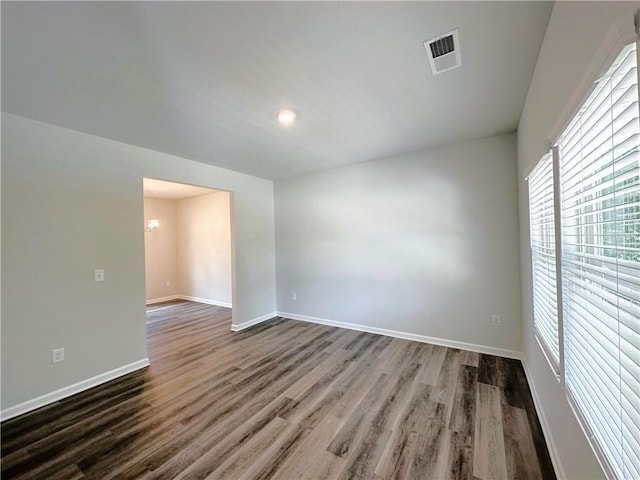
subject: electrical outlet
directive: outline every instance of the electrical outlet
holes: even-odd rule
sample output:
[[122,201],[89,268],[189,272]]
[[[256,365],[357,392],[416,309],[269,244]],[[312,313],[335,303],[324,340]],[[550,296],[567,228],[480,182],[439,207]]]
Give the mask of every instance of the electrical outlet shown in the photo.
[[492,326],[501,326],[501,320],[500,315],[494,314],[491,317],[491,322]]
[[291,295],[292,300],[295,300],[293,301],[297,300],[297,296],[296,292],[292,292]]
[[94,270],[94,281],[96,282],[100,282],[104,281],[104,270],[102,269],[98,269]]
[[52,352],[52,363],[58,363],[64,361],[65,357],[65,350],[64,348],[60,348],[58,349],[53,349]]
[[167,288],[171,286],[171,281],[169,280],[168,279],[165,283],[165,287],[167,287]]

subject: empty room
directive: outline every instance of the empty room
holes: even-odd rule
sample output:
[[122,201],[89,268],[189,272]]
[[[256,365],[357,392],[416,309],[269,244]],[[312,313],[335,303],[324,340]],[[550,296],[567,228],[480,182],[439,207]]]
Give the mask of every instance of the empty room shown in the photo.
[[297,479],[640,480],[640,203],[639,2],[488,2],[23,2],[1,1],[1,310],[0,472],[3,479]]

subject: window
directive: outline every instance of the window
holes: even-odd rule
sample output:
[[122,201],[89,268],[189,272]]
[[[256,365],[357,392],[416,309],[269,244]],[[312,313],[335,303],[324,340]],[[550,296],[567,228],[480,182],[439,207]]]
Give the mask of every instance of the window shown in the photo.
[[616,477],[627,479],[640,479],[640,150],[640,133],[636,45],[632,44],[625,48],[571,121],[559,139],[562,239],[562,332],[564,340],[564,373],[567,392]]
[[557,298],[556,265],[554,195],[553,159],[551,154],[546,154],[528,177],[529,193],[530,234],[533,280],[533,296],[534,324],[537,335],[557,373],[559,362],[559,344]]

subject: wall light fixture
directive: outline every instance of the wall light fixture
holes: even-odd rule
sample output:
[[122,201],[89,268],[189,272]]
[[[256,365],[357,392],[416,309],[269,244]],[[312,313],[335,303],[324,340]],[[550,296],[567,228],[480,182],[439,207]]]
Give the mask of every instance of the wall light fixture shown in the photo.
[[157,219],[150,219],[147,223],[147,225],[145,229],[146,232],[152,231],[158,228],[160,224],[159,220]]

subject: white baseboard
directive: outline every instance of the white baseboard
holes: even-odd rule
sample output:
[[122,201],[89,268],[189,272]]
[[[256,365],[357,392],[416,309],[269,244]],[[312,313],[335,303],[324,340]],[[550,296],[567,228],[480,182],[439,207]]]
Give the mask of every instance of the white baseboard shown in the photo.
[[39,408],[107,382],[127,374],[143,368],[150,364],[148,358],[145,358],[129,364],[73,384],[2,410],[0,413],[0,420],[4,421]]
[[238,324],[232,324],[231,329],[234,332],[243,330],[252,326],[263,322],[271,319],[279,315],[275,311],[270,313],[269,313],[245,322]]
[[398,331],[358,324],[349,323],[330,320],[287,312],[277,312],[277,315],[286,318],[325,325],[383,335],[398,338],[443,346],[510,358],[518,359],[522,359],[522,353],[517,351],[464,342]]
[[524,354],[521,359],[534,404],[535,409],[541,425],[545,439],[556,475],[559,480],[562,480],[567,478],[561,463],[559,454],[553,438],[550,432],[549,423],[541,407],[541,403],[539,399],[535,385],[532,380],[532,377]]
[[228,302],[219,301],[184,295],[178,294],[146,300],[146,305],[150,305],[179,299],[197,302],[200,303],[214,305],[228,308],[232,308],[232,304]]
[[146,300],[146,305],[150,305],[158,303],[166,302],[178,299],[181,297],[178,295],[169,295],[171,296],[162,297]]
[[180,299],[201,303],[229,308],[232,308],[232,303],[214,300],[212,300],[196,297],[184,295],[177,295],[176,297]]

